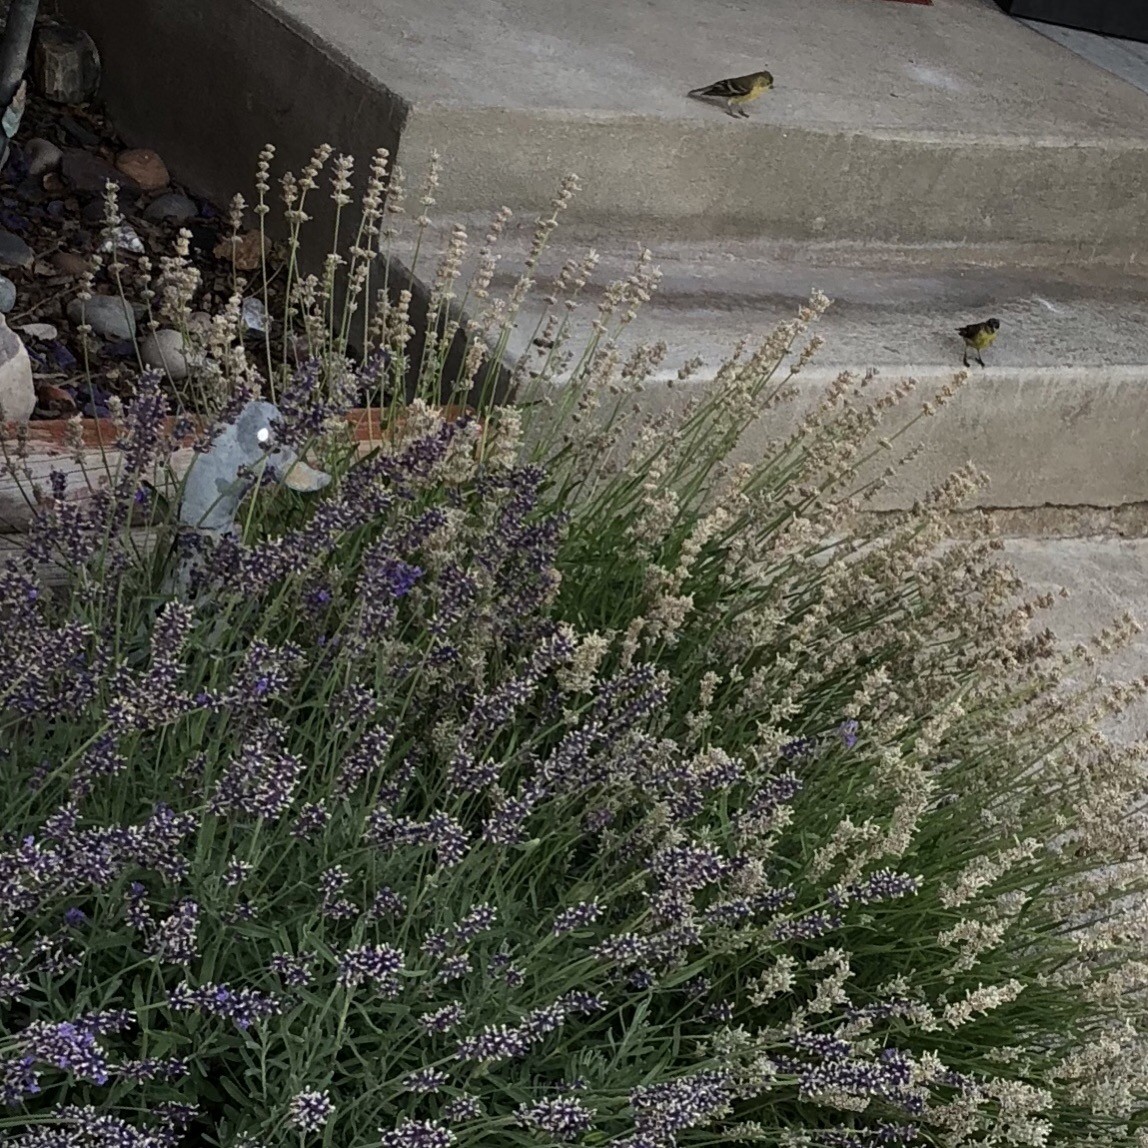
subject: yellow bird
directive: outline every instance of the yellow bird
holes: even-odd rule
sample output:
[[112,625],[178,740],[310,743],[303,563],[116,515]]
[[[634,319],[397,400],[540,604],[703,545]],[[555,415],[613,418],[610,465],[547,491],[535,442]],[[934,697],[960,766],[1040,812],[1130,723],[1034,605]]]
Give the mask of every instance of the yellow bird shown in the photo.
[[722,80],[688,92],[689,97],[705,100],[724,100],[728,114],[748,118],[748,113],[742,107],[773,87],[773,78],[770,72],[763,70],[751,74]]
[[980,352],[991,345],[995,339],[1000,326],[1000,321],[996,318],[990,318],[984,321],[967,325],[958,329],[957,333],[962,336],[965,343],[965,348],[963,362],[965,367],[969,367],[968,356],[970,347],[976,352],[976,357],[981,366],[985,366]]

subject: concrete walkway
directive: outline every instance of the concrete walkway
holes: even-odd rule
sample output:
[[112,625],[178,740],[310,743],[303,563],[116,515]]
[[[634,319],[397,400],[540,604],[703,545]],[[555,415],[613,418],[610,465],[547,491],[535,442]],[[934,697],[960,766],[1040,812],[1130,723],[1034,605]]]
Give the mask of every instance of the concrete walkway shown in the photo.
[[1100,35],[1092,32],[1034,20],[1022,20],[1020,22],[1066,48],[1071,52],[1148,93],[1148,43]]

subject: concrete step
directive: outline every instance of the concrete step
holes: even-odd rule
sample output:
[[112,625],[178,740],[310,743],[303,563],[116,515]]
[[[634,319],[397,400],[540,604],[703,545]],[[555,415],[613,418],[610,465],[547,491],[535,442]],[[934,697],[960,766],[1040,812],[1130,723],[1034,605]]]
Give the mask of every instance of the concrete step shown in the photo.
[[[808,0],[584,0],[490,0],[464,5],[407,0],[200,0],[195,4],[128,2],[110,6],[62,0],[61,9],[91,30],[105,59],[106,97],[124,133],[159,149],[177,173],[203,190],[226,196],[249,185],[256,151],[270,139],[297,171],[311,147],[324,140],[365,160],[377,145],[389,146],[415,179],[436,149],[447,161],[438,207],[449,213],[543,205],[561,174],[575,171],[586,186],[570,217],[602,233],[678,238],[719,236],[969,243],[1003,240],[1137,254],[1148,245],[1148,95],[1006,16],[989,0],[951,0],[928,7],[861,0],[818,0],[813,18]],[[685,97],[691,87],[765,66],[777,82],[742,121]]]
[[[1127,611],[1147,628],[1128,645],[1097,665],[1088,680],[1129,681],[1148,673],[1148,539],[1124,540],[1097,536],[1071,539],[1046,539],[1006,538],[1003,557],[1011,563],[1033,594],[1068,590],[1068,598],[1057,597],[1050,610],[1037,616],[1036,625],[1049,626],[1065,646],[1088,640]],[[1106,733],[1120,744],[1142,743],[1148,731],[1148,698],[1134,702],[1125,713],[1108,718],[1102,725]]]
[[[749,455],[788,430],[841,370],[877,369],[889,384],[910,376],[921,384],[898,418],[919,414],[921,402],[961,370],[963,346],[956,327],[995,315],[1002,323],[996,343],[984,353],[985,368],[971,361],[969,378],[958,399],[918,425],[906,442],[923,441],[924,451],[883,494],[877,508],[903,507],[970,458],[994,479],[980,505],[1005,508],[1064,507],[1115,508],[1148,500],[1148,332],[1143,315],[1148,279],[1134,268],[986,266],[984,253],[968,253],[977,263],[958,262],[948,250],[897,252],[832,246],[789,248],[767,243],[724,243],[720,252],[711,244],[655,244],[653,261],[663,272],[657,291],[622,337],[621,346],[664,341],[669,352],[643,394],[651,409],[684,400],[691,387],[704,386],[740,338],[758,338],[794,315],[816,287],[835,301],[815,329],[826,343],[796,380],[800,398],[775,412],[744,446]],[[586,251],[567,237],[544,252],[532,291],[508,346],[508,360],[540,363],[544,354],[532,344],[548,309],[543,299],[562,263]],[[576,349],[587,337],[604,284],[629,274],[636,261],[637,246],[616,244],[601,250],[599,268],[581,306],[568,317],[569,346]],[[492,290],[507,294],[521,269],[529,232],[508,235]],[[424,280],[432,273],[423,260],[444,247],[446,223],[431,227],[417,271]],[[669,387],[680,365],[695,355],[705,363],[688,387]],[[478,220],[467,220],[471,235],[484,231]],[[473,263],[464,262],[460,295]]]

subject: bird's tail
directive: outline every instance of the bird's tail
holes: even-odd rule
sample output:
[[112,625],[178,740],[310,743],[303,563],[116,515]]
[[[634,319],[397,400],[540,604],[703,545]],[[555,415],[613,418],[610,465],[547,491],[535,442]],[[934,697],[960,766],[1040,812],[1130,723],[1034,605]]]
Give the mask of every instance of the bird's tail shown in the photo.
[[686,94],[690,97],[696,98],[711,95],[710,87],[708,85],[691,90]]

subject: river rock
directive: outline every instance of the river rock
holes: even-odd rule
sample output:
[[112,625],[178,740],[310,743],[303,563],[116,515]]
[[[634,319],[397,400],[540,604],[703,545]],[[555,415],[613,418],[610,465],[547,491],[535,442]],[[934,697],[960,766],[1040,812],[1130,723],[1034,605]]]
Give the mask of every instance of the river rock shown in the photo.
[[[106,207],[104,193],[90,199],[81,210],[81,219],[85,224],[103,226],[106,222]],[[139,198],[129,190],[121,188],[116,191],[117,210],[121,216],[134,214]]]
[[183,345],[183,337],[179,331],[168,328],[160,328],[144,337],[140,345],[141,360],[145,365],[165,371],[173,381],[179,381],[186,378],[190,369],[189,361]]
[[119,153],[114,164],[118,170],[129,177],[141,188],[146,191],[153,191],[167,186],[170,179],[168,171],[162,159],[155,151],[145,148],[135,148]]
[[98,50],[92,38],[80,28],[65,24],[44,24],[37,29],[32,51],[33,77],[38,90],[50,100],[63,104],[82,104],[95,94],[100,82],[100,58]]
[[51,261],[54,267],[59,273],[73,277],[78,277],[90,269],[90,259],[82,255],[74,252],[58,251],[51,256]]
[[100,195],[104,193],[106,183],[110,181],[123,188],[138,190],[138,186],[131,178],[100,157],[80,148],[68,148],[63,153],[61,168],[64,179],[78,192],[94,195]]
[[7,325],[6,321],[0,316],[0,419],[26,422],[34,411],[36,404],[36,393],[31,362],[23,342]]
[[88,323],[96,334],[110,340],[130,339],[134,337],[136,329],[136,320],[131,306],[118,296],[97,295],[85,300],[73,299],[67,307],[68,318],[75,324]]
[[198,214],[197,205],[188,197],[178,192],[168,192],[159,196],[148,205],[143,214],[146,220],[157,222],[166,220],[177,223],[185,222]]
[[40,137],[33,137],[27,141],[24,147],[24,153],[28,166],[29,173],[32,177],[41,178],[49,172],[55,172],[59,167],[63,158],[63,151],[50,141]]
[[35,255],[31,247],[21,238],[17,235],[4,229],[0,228],[0,267],[30,267],[35,261]]
[[15,304],[17,296],[17,290],[15,285],[11,280],[4,276],[0,275],[0,313],[6,314],[11,311]]

